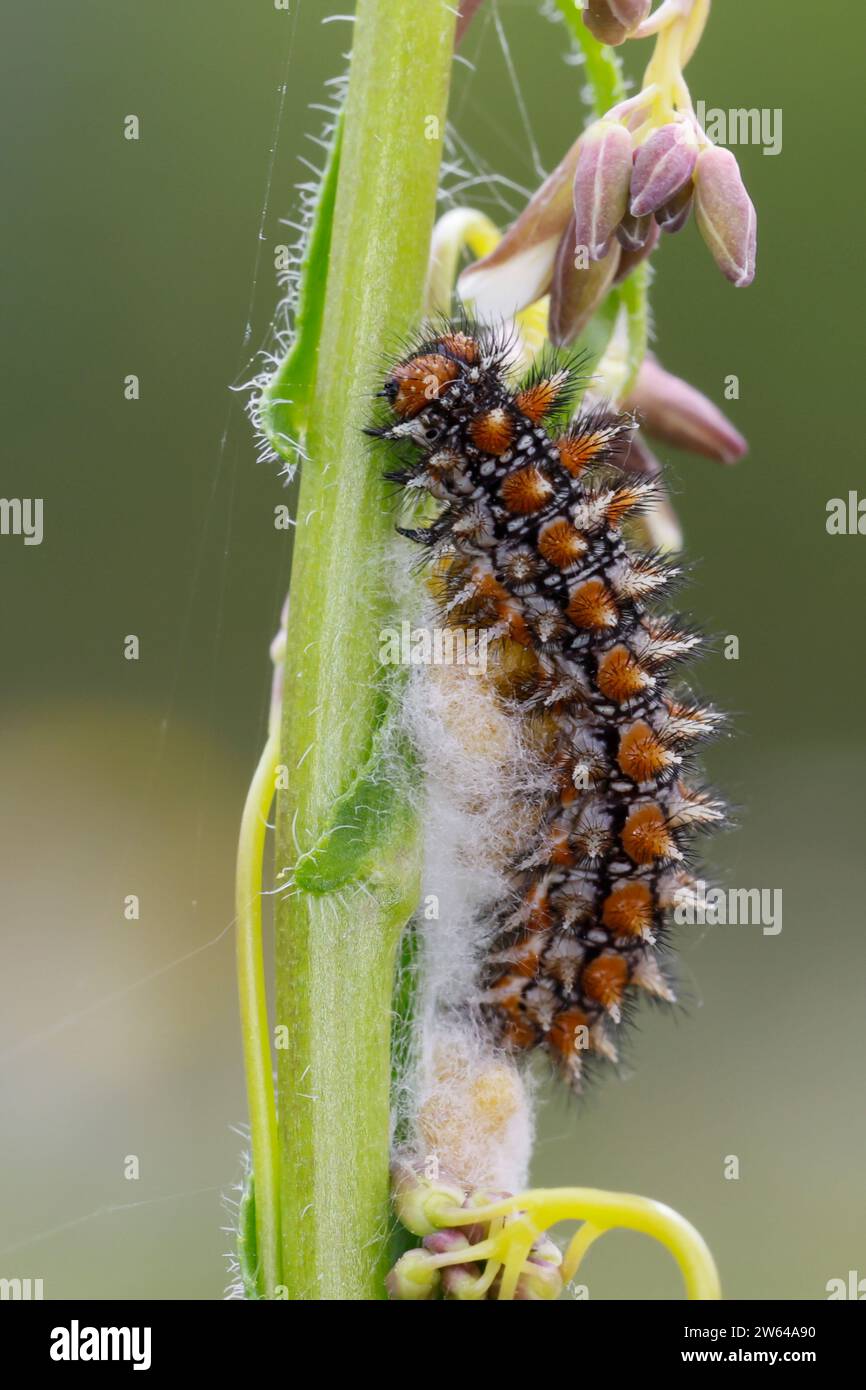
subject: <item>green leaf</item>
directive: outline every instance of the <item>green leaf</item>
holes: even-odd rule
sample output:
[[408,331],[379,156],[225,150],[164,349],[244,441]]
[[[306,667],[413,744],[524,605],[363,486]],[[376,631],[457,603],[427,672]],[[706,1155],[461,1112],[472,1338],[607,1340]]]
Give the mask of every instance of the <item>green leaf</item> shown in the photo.
[[237,1253],[240,1272],[246,1299],[259,1299],[256,1224],[254,1178],[252,1172],[248,1172],[239,1206],[239,1215],[237,1235]]
[[310,403],[315,384],[318,351],[324,311],[334,212],[342,143],[343,117],[340,113],[300,269],[299,296],[294,319],[294,339],[286,355],[262,393],[258,413],[260,427],[274,451],[288,462],[295,463],[295,445],[301,441],[306,431]]
[[313,894],[328,894],[353,883],[367,882],[389,887],[382,875],[382,866],[390,863],[393,846],[414,840],[414,813],[410,782],[415,757],[407,736],[397,728],[398,704],[405,682],[401,680],[396,688],[383,689],[368,759],[334,806],[329,823],[314,846],[298,863],[292,876],[295,886]]

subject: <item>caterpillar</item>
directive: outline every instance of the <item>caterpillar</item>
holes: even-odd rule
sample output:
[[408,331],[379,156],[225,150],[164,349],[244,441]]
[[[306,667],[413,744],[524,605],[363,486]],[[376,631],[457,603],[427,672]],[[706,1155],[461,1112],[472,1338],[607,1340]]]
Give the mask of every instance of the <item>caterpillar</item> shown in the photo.
[[446,325],[412,346],[389,370],[379,395],[387,402],[388,421],[367,431],[400,449],[399,464],[385,475],[413,498],[429,494],[437,513],[422,526],[397,527],[429,557],[442,624],[486,630],[497,656],[492,678],[499,698],[526,723],[551,771],[550,788],[508,870],[509,901],[491,904],[484,924],[485,948],[474,1011],[499,1045],[516,1054],[543,1048],[574,1090],[580,1092],[588,1060],[617,1061],[619,1035],[639,994],[673,1004],[676,995],[668,948],[672,907],[693,892],[689,847],[692,837],[725,819],[724,807],[711,791],[688,780],[693,750],[722,723],[718,712],[672,685],[674,667],[697,653],[703,640],[689,625],[658,609],[679,571],[658,552],[639,548],[628,536],[629,522],[651,503],[654,483],[628,470],[629,452],[636,421],[598,405],[568,420],[580,364],[538,368],[519,387],[508,384],[509,345],[501,333],[466,322]]

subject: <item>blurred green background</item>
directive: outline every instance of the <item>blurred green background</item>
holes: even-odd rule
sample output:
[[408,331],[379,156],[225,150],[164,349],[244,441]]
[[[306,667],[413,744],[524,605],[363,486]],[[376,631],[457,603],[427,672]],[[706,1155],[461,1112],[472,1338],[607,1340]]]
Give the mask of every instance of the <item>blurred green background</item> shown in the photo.
[[[225,1284],[226,1194],[238,1177],[244,1107],[230,927],[235,831],[247,779],[263,737],[269,682],[268,648],[288,579],[290,542],[272,526],[273,506],[287,497],[273,467],[258,465],[237,386],[250,378],[278,296],[273,246],[290,241],[301,155],[313,159],[324,82],[342,71],[351,27],[321,20],[346,4],[294,0],[288,13],[258,0],[9,2],[2,64],[5,496],[45,498],[43,545],[1,537],[3,686],[0,743],[4,925],[0,1050],[4,1142],[0,1186],[0,1276],[43,1277],[46,1297],[220,1298]],[[725,376],[738,375],[742,398],[726,408],[751,441],[751,456],[734,470],[678,455],[668,462],[695,569],[687,603],[709,630],[740,637],[740,660],[708,659],[699,684],[734,715],[736,736],[711,750],[708,771],[740,808],[738,829],[710,845],[711,870],[731,886],[784,890],[784,929],[773,938],[750,926],[685,930],[682,955],[693,998],[689,1017],[644,1012],[627,1080],[609,1080],[577,1110],[556,1094],[543,1110],[535,1179],[630,1189],[667,1201],[698,1225],[715,1252],[729,1298],[824,1298],[827,1279],[865,1271],[863,1049],[862,585],[866,538],[826,535],[826,501],[862,486],[857,364],[863,299],[856,261],[862,33],[806,0],[724,0],[688,73],[693,94],[713,106],[782,109],[783,151],[737,150],[760,217],[759,275],[752,289],[735,292],[717,272],[693,227],[661,248],[653,294],[659,356],[721,404]],[[530,142],[492,18],[471,33],[455,78],[457,129],[481,161],[525,189],[535,182]],[[497,0],[539,157],[550,169],[579,128],[581,75],[563,61],[565,33],[540,17],[534,0]],[[618,1233],[592,1250],[585,1274],[592,1298],[680,1296],[666,1255],[638,1237]],[[124,376],[140,376],[141,399],[124,401]],[[139,115],[141,140],[123,139],[123,119]],[[126,895],[140,895],[140,921],[124,920]],[[629,70],[637,77],[648,49],[630,45]],[[725,1156],[739,1156],[740,1180],[724,1179]],[[123,639],[137,634],[139,661],[124,660]],[[139,1156],[139,1180],[124,1178],[125,1156]],[[489,188],[466,195],[493,210]]]

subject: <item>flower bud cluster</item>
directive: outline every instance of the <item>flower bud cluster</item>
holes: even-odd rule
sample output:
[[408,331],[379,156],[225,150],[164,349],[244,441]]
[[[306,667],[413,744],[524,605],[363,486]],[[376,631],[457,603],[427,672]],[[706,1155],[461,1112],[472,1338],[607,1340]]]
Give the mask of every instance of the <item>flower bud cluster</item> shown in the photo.
[[[469,1191],[446,1179],[429,1180],[415,1163],[399,1162],[394,1177],[394,1205],[402,1225],[423,1240],[421,1246],[404,1253],[387,1275],[386,1286],[390,1298],[399,1301],[425,1301],[441,1297],[452,1301],[498,1300],[512,1233],[523,1232],[525,1215],[518,1210],[493,1217],[485,1210],[507,1200],[510,1194],[482,1189]],[[563,1291],[562,1252],[544,1231],[531,1232],[513,1294],[516,1301],[548,1301],[557,1299]],[[472,1219],[476,1208],[480,1219]]]
[[650,6],[635,0],[591,0],[583,14],[588,28],[606,43],[617,42],[613,29],[619,25],[625,37],[659,31],[656,50],[639,93],[618,103],[584,130],[492,252],[472,265],[461,275],[458,290],[482,320],[508,318],[549,292],[549,337],[559,347],[575,342],[610,290],[655,250],[662,234],[673,235],[684,228],[694,209],[696,225],[719,269],[737,288],[749,285],[755,276],[757,218],[733,152],[713,145],[698,121],[681,70],[699,39],[708,6],[705,0],[678,0],[647,18]]

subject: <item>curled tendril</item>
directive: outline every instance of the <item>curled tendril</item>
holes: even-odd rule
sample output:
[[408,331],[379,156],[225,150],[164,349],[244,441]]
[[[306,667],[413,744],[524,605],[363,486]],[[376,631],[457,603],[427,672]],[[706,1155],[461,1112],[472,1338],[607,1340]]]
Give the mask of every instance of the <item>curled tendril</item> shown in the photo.
[[[472,1193],[463,1205],[456,1205],[452,1188],[437,1188],[419,1178],[407,1185],[405,1176],[396,1193],[397,1209],[405,1225],[425,1237],[426,1248],[410,1251],[398,1261],[389,1277],[389,1290],[395,1299],[434,1297],[443,1271],[455,1267],[480,1269],[475,1277],[466,1277],[449,1292],[462,1300],[486,1299],[494,1288],[497,1300],[554,1298],[573,1280],[587,1251],[607,1230],[630,1229],[654,1238],[667,1248],[679,1266],[689,1300],[716,1300],[721,1297],[719,1279],[711,1253],[696,1228],[669,1207],[646,1197],[576,1187],[537,1189],[487,1202]],[[563,1257],[545,1234],[554,1226],[572,1220],[582,1223],[572,1238]],[[451,1248],[441,1249],[436,1231],[458,1236],[469,1227],[472,1240],[451,1240]]]

